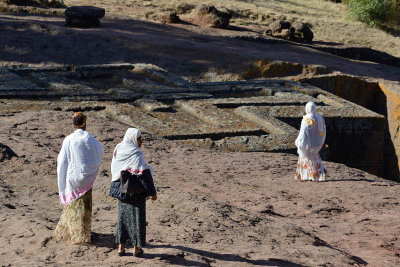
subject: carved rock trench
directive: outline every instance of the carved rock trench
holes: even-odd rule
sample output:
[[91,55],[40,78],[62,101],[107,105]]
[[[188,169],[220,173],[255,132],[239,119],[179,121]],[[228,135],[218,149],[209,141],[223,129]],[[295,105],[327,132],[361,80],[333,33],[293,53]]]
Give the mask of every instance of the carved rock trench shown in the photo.
[[321,152],[322,159],[343,163],[389,179],[398,180],[400,144],[398,133],[400,118],[398,111],[400,93],[398,84],[381,81],[374,81],[338,73],[331,73],[323,66],[307,65],[285,62],[268,62],[261,60],[250,66],[239,68],[244,71],[237,76],[251,80],[219,82],[189,82],[162,69],[150,64],[114,64],[35,69],[23,68],[0,68],[0,114],[25,110],[49,109],[70,111],[81,110],[92,110],[100,112],[111,118],[163,137],[192,145],[225,151],[262,151],[296,153],[294,141],[297,136],[305,104],[310,101],[315,101],[326,121],[328,132],[327,141],[329,148]]

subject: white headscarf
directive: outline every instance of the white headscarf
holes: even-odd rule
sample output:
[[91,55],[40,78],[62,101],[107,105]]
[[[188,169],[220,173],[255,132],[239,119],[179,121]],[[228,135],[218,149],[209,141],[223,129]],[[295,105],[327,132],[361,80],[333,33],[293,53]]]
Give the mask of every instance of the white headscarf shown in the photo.
[[140,174],[146,169],[150,169],[153,176],[153,170],[151,166],[146,164],[146,162],[143,156],[143,152],[138,147],[137,139],[141,134],[140,130],[133,128],[129,128],[126,132],[123,141],[115,147],[111,164],[112,181],[116,181],[120,179],[121,171],[129,169],[132,172],[136,174]]
[[312,121],[316,121],[316,122],[318,126],[318,131],[320,132],[324,132],[325,134],[325,126],[323,118],[318,114],[317,113],[317,107],[315,103],[313,102],[308,102],[305,107],[306,115],[303,117],[311,119]]
[[298,154],[310,159],[313,159],[317,155],[321,148],[324,143],[326,136],[326,128],[324,120],[317,112],[317,105],[313,102],[308,102],[305,109],[307,114],[303,118],[300,131],[295,143],[298,149]]

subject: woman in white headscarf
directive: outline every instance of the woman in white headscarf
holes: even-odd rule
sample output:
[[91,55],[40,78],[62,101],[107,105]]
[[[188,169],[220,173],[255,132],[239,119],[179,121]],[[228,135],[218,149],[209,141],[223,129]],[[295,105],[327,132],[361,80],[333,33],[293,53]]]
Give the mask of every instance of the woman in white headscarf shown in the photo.
[[[146,198],[150,196],[152,200],[157,200],[157,195],[152,178],[153,170],[151,166],[147,164],[140,149],[142,144],[141,131],[135,128],[129,128],[126,132],[123,141],[116,146],[114,150],[111,166],[112,178],[112,183],[110,191],[111,197],[113,191],[117,194],[118,202],[118,217],[116,241],[119,246],[118,251],[118,255],[123,256],[125,253],[125,244],[130,241],[134,247],[134,256],[140,256],[144,253],[142,247],[145,246],[146,234]],[[122,181],[121,172],[129,171],[129,173],[136,175],[139,181],[140,188],[134,192],[121,193],[120,186],[114,187],[117,181]]]
[[64,207],[61,217],[54,232],[55,239],[77,243],[89,243],[91,239],[92,198],[92,187],[98,173],[103,154],[103,146],[94,138],[92,134],[86,131],[86,116],[80,112],[76,112],[72,119],[75,131],[64,139],[61,150],[57,159],[57,167],[59,194],[59,201]]
[[299,156],[295,178],[296,179],[302,181],[326,181],[326,172],[322,163],[319,153],[324,144],[326,136],[326,126],[323,117],[317,114],[317,105],[313,102],[307,103],[305,108],[306,114],[302,119],[300,132],[295,142]]

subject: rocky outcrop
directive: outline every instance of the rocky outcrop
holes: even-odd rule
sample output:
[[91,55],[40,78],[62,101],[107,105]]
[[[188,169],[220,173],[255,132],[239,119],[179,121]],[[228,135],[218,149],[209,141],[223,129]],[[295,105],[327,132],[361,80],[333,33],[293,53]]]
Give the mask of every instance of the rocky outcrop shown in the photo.
[[100,18],[104,17],[105,13],[105,9],[91,6],[73,6],[71,7],[70,7],[65,10],[66,22],[66,26],[75,27],[81,27],[85,28],[90,27],[95,27],[99,26],[100,22]]
[[290,30],[291,26],[291,24],[289,22],[285,21],[274,21],[269,27],[270,30],[275,34],[282,33],[282,31],[286,30]]
[[231,17],[231,15],[228,10],[217,10],[214,6],[201,4],[203,5],[201,5],[197,6],[192,12],[192,21],[200,25],[207,26],[215,28],[227,28],[229,25],[229,21]]
[[293,24],[292,27],[294,30],[294,40],[296,41],[300,41],[311,42],[314,36],[313,33],[308,25],[304,23],[297,22]]
[[172,11],[170,12],[168,12],[161,14],[160,19],[161,22],[164,23],[169,23],[167,24],[174,23],[179,23],[181,21],[179,17],[176,13],[177,12]]
[[266,35],[286,39],[291,41],[302,42],[311,42],[313,38],[313,33],[308,25],[304,23],[297,22],[292,25],[290,22],[284,21],[275,21],[269,25],[269,28],[265,32]]

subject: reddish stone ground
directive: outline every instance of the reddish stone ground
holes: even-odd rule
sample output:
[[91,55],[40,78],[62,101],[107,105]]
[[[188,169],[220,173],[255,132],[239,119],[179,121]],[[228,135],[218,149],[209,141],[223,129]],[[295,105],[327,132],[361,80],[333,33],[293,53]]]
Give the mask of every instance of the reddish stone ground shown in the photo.
[[93,241],[91,245],[72,245],[52,240],[52,234],[61,213],[57,193],[56,158],[64,137],[72,132],[70,122],[71,112],[41,111],[1,115],[0,120],[0,142],[9,146],[18,156],[1,163],[0,179],[0,257],[3,265],[63,265],[68,263],[83,266],[103,265],[120,266],[130,263],[138,263],[148,266],[172,265],[207,266],[242,266],[246,265],[277,266],[344,266],[369,264],[373,266],[398,266],[400,249],[398,237],[400,233],[400,188],[398,183],[387,181],[364,172],[338,164],[325,162],[329,175],[329,181],[324,183],[298,182],[293,179],[297,157],[293,155],[266,153],[224,153],[183,146],[148,134],[144,135],[144,154],[147,160],[155,169],[155,182],[158,188],[159,200],[148,203],[147,210],[148,231],[147,238],[149,245],[143,258],[135,258],[130,254],[121,258],[117,256],[114,241],[116,227],[117,203],[107,195],[110,182],[110,161],[114,146],[121,141],[127,126],[110,120],[98,113],[89,113],[88,128],[105,147],[105,154],[98,177],[94,186],[93,200],[94,204],[92,225]]
[[[31,112],[0,115],[0,142],[10,147],[19,157],[0,163],[0,262],[4,265],[63,265],[69,263],[82,266],[104,265],[121,266],[130,263],[140,263],[147,266],[172,265],[207,266],[235,265],[288,266],[345,266],[349,265],[398,266],[400,262],[400,248],[399,185],[342,165],[326,162],[330,181],[325,183],[295,183],[293,176],[297,159],[294,155],[262,153],[222,153],[187,147],[146,134],[144,148],[145,157],[156,170],[155,181],[159,190],[159,200],[148,204],[148,246],[144,258],[118,257],[114,245],[115,226],[117,213],[116,202],[107,196],[110,182],[110,162],[112,149],[121,140],[127,126],[110,120],[100,114],[89,113],[89,129],[104,145],[106,153],[94,188],[93,245],[78,246],[55,242],[51,237],[61,212],[57,199],[56,158],[64,137],[70,133],[70,113],[51,111]],[[0,66],[42,66],[123,62],[155,64],[175,74],[196,80],[205,72],[225,73],[237,71],[242,66],[259,59],[288,61],[309,64],[322,64],[334,70],[361,76],[399,81],[400,68],[379,64],[351,60],[289,44],[243,40],[236,37],[257,35],[251,32],[201,28],[194,25],[164,25],[146,21],[128,20],[102,21],[102,27],[95,29],[77,29],[65,28],[61,17],[5,15],[0,13]]]

